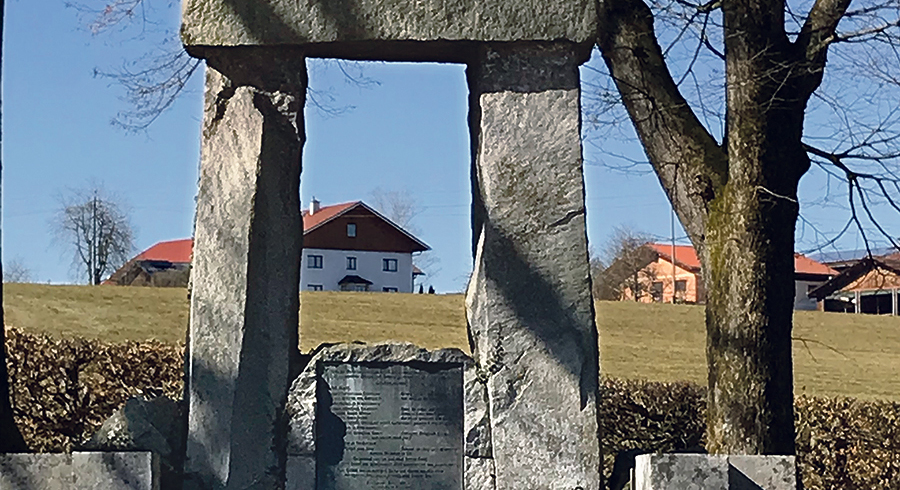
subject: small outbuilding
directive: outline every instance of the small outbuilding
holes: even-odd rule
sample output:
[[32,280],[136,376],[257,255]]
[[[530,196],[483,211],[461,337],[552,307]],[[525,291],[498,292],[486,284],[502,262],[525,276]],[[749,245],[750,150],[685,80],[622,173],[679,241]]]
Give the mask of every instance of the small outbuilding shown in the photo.
[[858,261],[824,284],[811,291],[808,295],[816,299],[819,310],[834,312],[846,312],[891,315],[898,315],[898,290],[900,290],[900,253],[891,255],[866,257]]

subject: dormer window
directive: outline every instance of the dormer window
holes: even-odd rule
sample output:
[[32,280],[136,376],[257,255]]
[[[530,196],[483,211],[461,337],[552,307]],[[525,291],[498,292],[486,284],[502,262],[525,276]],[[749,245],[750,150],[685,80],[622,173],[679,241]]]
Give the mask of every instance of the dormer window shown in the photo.
[[347,236],[350,237],[356,237],[357,229],[356,224],[354,223],[348,223],[347,226]]

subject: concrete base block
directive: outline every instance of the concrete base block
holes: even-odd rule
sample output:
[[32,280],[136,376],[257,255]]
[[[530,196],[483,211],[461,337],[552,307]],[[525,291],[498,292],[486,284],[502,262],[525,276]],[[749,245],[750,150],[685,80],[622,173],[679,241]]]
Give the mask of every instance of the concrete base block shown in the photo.
[[38,490],[64,490],[72,488],[75,484],[71,464],[71,454],[1,454],[0,459],[0,490],[17,490],[21,489]]
[[45,454],[0,454],[0,490],[159,490],[159,458],[152,452],[77,452],[70,454],[61,453]]
[[796,490],[796,471],[795,458],[791,456],[737,456],[690,454],[649,454],[638,456],[635,463],[634,490]]

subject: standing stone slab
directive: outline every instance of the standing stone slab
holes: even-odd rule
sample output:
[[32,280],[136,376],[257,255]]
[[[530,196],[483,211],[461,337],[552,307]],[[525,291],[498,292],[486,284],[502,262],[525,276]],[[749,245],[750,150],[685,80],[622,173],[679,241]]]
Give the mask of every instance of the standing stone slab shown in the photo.
[[635,461],[634,490],[668,490],[672,489],[687,490],[796,490],[796,465],[794,456],[741,456],[690,454],[648,454],[638,456]]
[[467,294],[467,315],[476,363],[485,374],[491,417],[491,436],[497,490],[600,488],[600,463],[596,401],[598,386],[598,345],[590,289],[580,131],[579,55],[573,44],[523,44],[483,46],[478,62],[469,66],[467,74],[470,88],[470,127],[475,156],[473,182],[473,237],[475,241],[475,267]]
[[[464,485],[464,473],[469,467],[467,435],[482,421],[473,419],[464,407],[471,397],[461,391],[473,385],[470,381],[474,375],[472,359],[457,349],[426,350],[410,344],[337,344],[319,349],[293,383],[289,395],[290,432],[288,438],[288,490],[339,488],[473,488]],[[333,479],[328,473],[354,473],[357,478],[364,468],[373,468],[371,482],[361,478]],[[407,441],[398,448],[403,455],[386,453],[394,449],[373,448],[369,445],[395,445],[400,441]],[[481,461],[491,461],[485,448],[477,448],[478,453],[488,455]],[[320,472],[318,485],[315,474],[316,465]],[[420,473],[414,478],[409,475],[413,470]],[[344,467],[355,459],[359,463]],[[403,457],[402,461],[384,461]],[[399,371],[392,374],[384,369]],[[482,490],[493,490],[485,485]]]
[[302,237],[299,197],[300,158],[304,139],[302,116],[306,85],[305,60],[291,51],[259,49],[223,52],[208,60],[200,178],[192,269],[191,318],[188,358],[188,431],[185,488],[209,490],[228,489],[274,489],[284,487],[286,420],[284,414],[291,364],[296,360],[298,339],[299,277]]

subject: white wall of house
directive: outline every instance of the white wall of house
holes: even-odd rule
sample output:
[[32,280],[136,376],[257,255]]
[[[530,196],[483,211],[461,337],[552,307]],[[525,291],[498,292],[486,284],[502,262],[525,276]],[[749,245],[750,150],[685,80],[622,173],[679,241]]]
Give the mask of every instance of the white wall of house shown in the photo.
[[794,310],[817,310],[817,303],[815,299],[808,296],[807,292],[820,286],[827,281],[815,281],[795,280],[795,293]]
[[[377,252],[323,249],[309,249],[303,248],[301,271],[301,290],[318,289],[313,286],[320,286],[323,291],[340,291],[338,282],[347,275],[355,275],[373,282],[368,290],[380,292],[387,288],[396,288],[398,292],[413,293],[413,274],[412,253]],[[384,259],[397,260],[397,272],[384,271]],[[322,268],[310,268],[310,256],[322,256]],[[356,270],[347,270],[348,257],[356,257]]]

